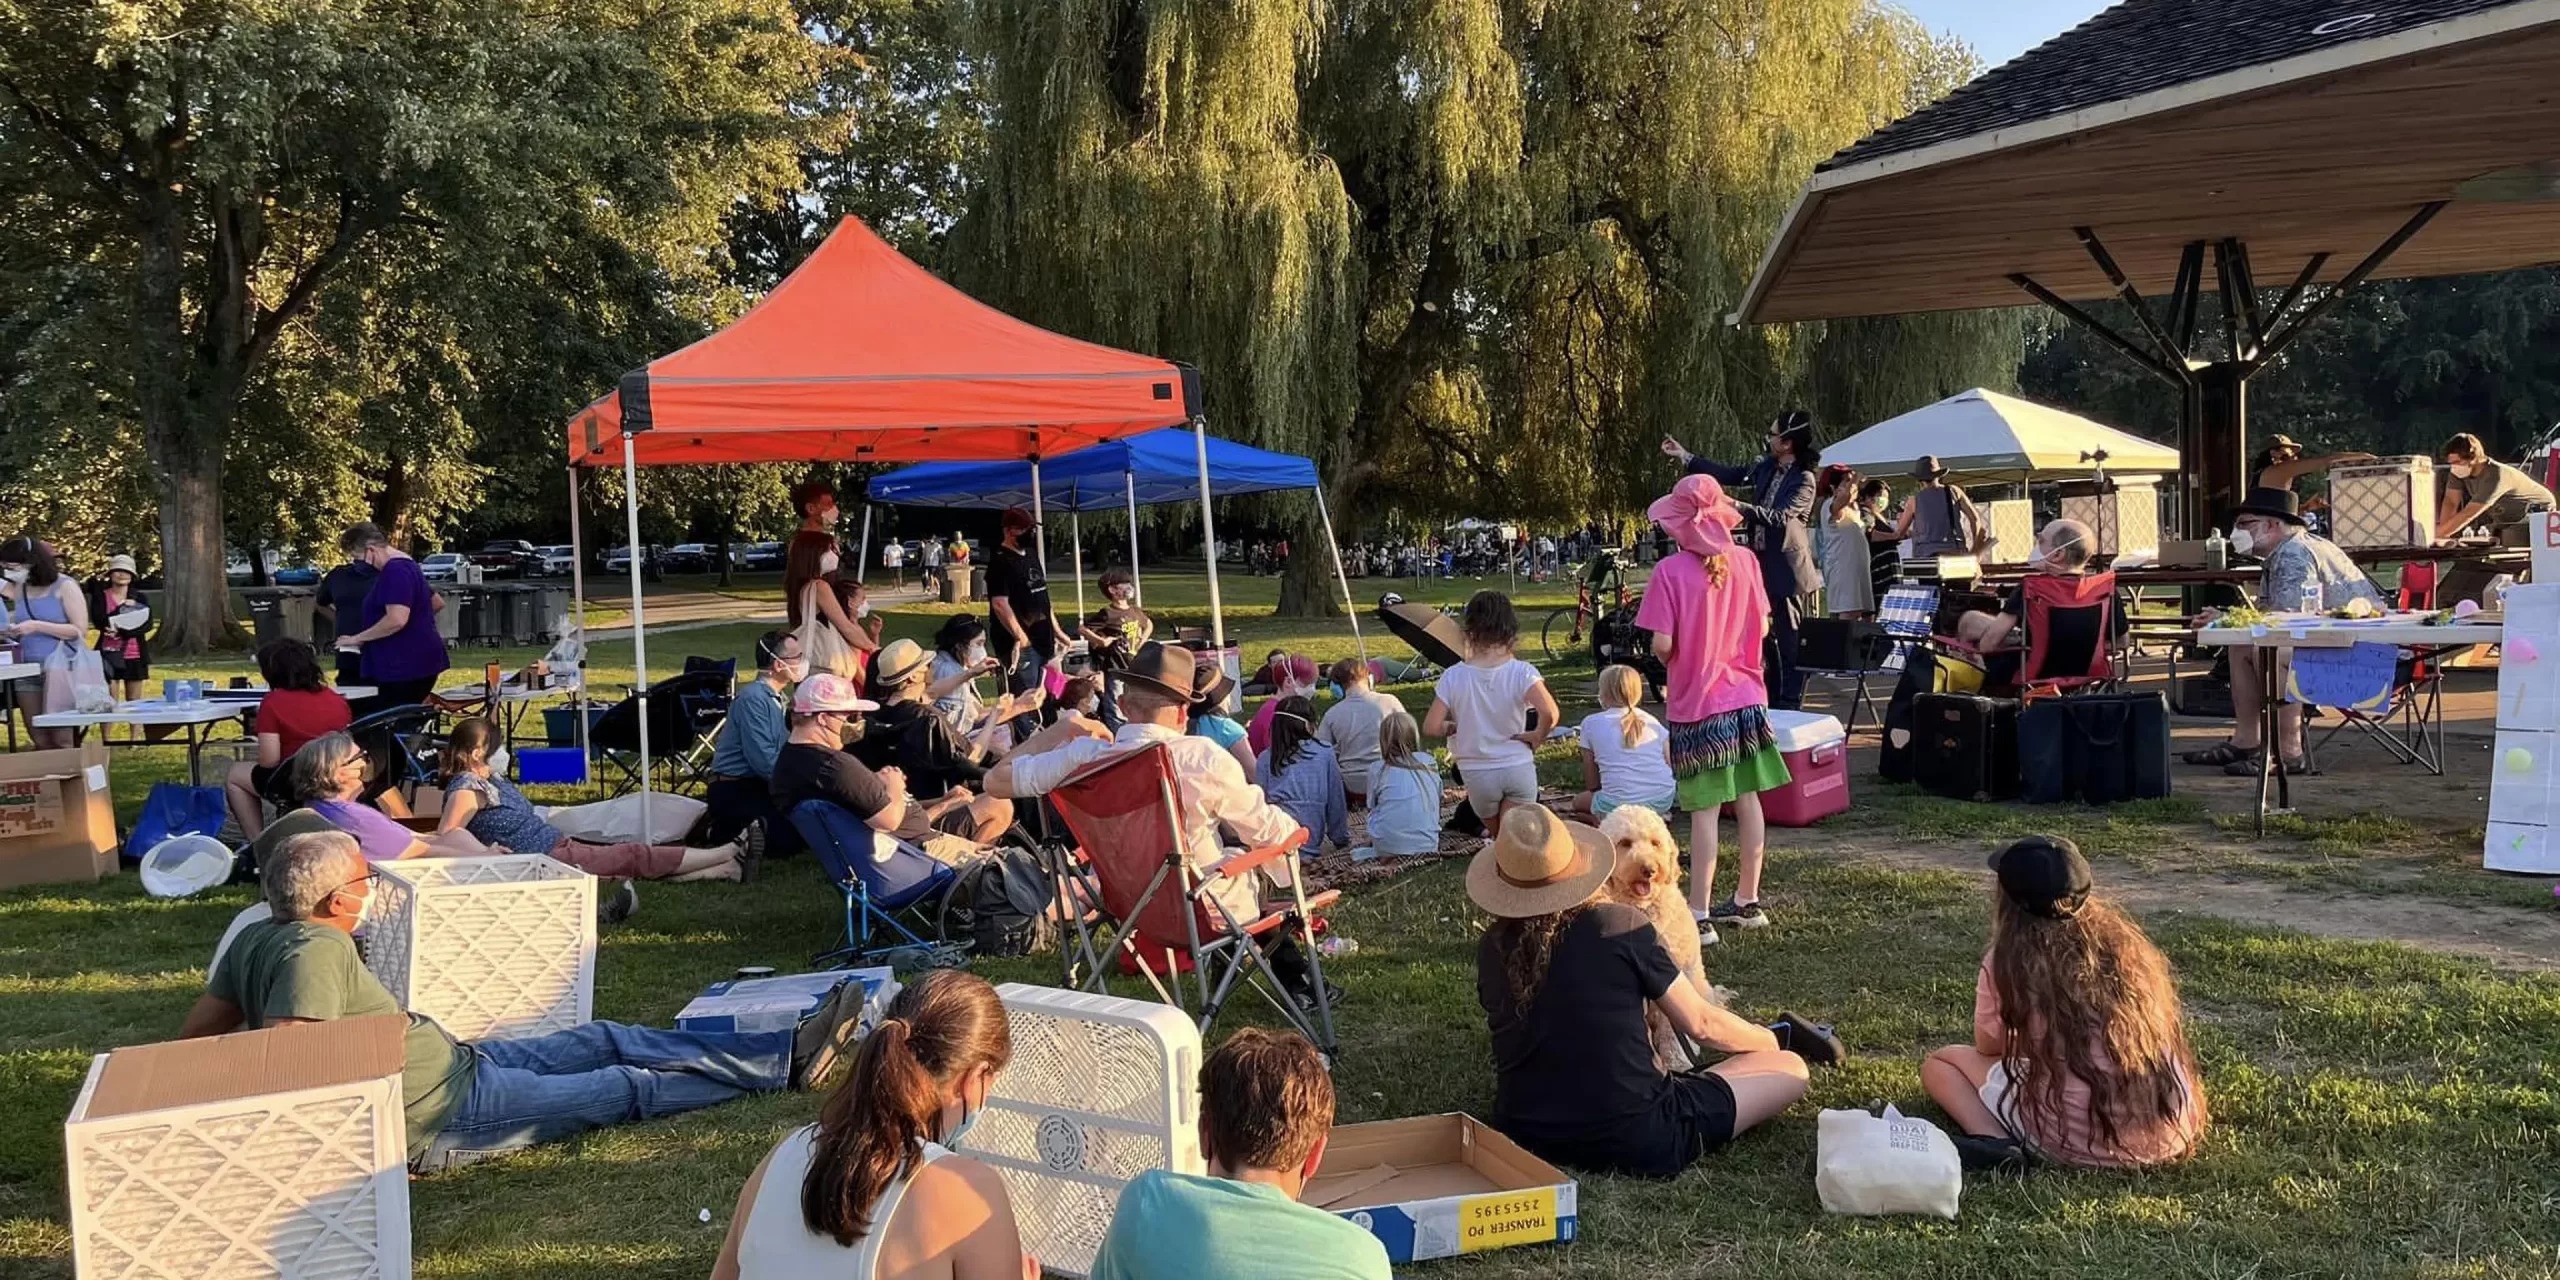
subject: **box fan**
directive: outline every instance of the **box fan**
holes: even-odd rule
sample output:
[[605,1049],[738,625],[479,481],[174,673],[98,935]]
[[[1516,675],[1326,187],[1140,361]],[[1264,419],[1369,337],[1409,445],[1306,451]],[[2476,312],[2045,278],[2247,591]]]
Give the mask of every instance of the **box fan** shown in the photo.
[[1087,1277],[1125,1185],[1143,1171],[1159,1168],[1194,1174],[1206,1172],[1197,1139],[1197,1078],[1202,1052],[1198,1029],[1182,1010],[1165,1004],[1022,984],[1004,984],[997,989],[1009,1015],[1012,1059],[994,1083],[987,1108],[971,1129],[961,1149],[996,1170],[1005,1182],[1024,1245],[1049,1273]]

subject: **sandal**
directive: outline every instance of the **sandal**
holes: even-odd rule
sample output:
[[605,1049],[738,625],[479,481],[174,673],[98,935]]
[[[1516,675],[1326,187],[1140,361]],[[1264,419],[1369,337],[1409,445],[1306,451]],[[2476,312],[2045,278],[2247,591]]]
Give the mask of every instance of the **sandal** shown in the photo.
[[[2224,767],[2225,775],[2237,777],[2253,777],[2258,775],[2263,767],[2257,753],[2251,752]],[[2318,776],[2319,772],[2307,755],[2283,761],[2284,772],[2290,777],[2303,777]]]
[[2183,753],[2181,759],[2189,765],[2206,766],[2229,766],[2237,763],[2254,762],[2258,753],[2252,749],[2244,749],[2227,740],[2208,749]]

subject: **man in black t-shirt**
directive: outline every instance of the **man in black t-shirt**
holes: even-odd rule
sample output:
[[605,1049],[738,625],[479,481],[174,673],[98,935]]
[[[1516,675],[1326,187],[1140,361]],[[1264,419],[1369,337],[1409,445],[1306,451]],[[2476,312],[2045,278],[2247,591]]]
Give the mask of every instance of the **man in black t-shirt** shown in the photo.
[[841,747],[857,714],[879,710],[877,704],[857,696],[851,681],[826,672],[803,679],[793,699],[786,742],[777,754],[770,787],[776,809],[786,815],[803,802],[823,799],[862,820],[869,828],[913,843],[938,860],[956,867],[986,857],[990,850],[971,839],[943,831],[937,823],[951,822],[968,829],[970,792],[953,788],[931,804],[916,804],[909,795],[906,774],[894,763],[875,770]]
[[[1004,512],[1001,523],[1002,541],[989,557],[985,576],[989,603],[989,648],[1009,674],[1010,689],[1019,691],[1038,678],[1037,668],[1054,660],[1061,651],[1044,567],[1032,548],[1033,517],[1017,507]],[[1025,648],[1036,655],[1036,660],[1026,661],[1020,655]]]
[[[329,570],[318,584],[315,612],[329,619],[332,625],[331,636],[316,639],[325,646],[340,632],[352,632],[361,628],[363,604],[379,576],[379,570],[350,551],[348,561]],[[361,650],[339,650],[337,654],[336,684],[362,684]]]

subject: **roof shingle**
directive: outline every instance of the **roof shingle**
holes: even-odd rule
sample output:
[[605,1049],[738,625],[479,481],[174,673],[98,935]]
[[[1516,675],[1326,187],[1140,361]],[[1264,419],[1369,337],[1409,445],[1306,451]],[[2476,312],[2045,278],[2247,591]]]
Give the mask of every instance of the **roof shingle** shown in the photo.
[[2126,0],[1952,91],[1945,97],[1871,133],[1816,167],[1827,170],[2044,119],[2339,45],[2385,36],[2525,0]]

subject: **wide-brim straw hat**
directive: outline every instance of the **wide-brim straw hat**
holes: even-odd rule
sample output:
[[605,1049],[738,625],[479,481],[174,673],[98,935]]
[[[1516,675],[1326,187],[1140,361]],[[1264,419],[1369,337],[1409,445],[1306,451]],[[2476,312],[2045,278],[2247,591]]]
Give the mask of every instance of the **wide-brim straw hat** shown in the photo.
[[1466,879],[1468,895],[1477,907],[1498,918],[1526,918],[1557,913],[1588,901],[1613,872],[1615,853],[1612,843],[1596,828],[1559,818],[1542,805],[1515,807],[1501,817],[1499,834],[1470,861]]
[[875,684],[882,690],[895,690],[923,670],[928,662],[928,655],[921,645],[910,639],[900,638],[891,641],[880,650],[873,662]]

